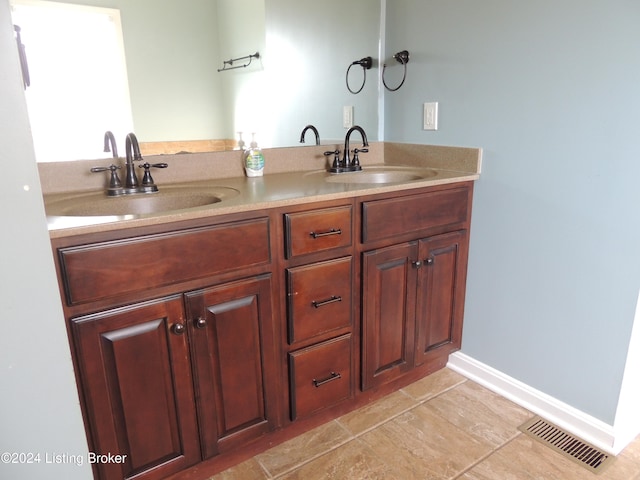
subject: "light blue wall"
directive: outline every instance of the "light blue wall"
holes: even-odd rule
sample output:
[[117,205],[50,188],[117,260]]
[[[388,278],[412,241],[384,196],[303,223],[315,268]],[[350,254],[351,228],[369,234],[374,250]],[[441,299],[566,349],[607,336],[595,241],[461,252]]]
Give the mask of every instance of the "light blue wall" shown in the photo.
[[[463,352],[607,422],[613,421],[640,280],[637,180],[640,176],[640,48],[640,5],[635,0],[530,2],[459,0],[388,0],[387,53],[407,48],[412,54],[406,86],[386,98],[386,140],[425,143],[482,146],[485,150],[484,171],[476,187]],[[6,178],[0,201],[1,216],[8,227],[2,237],[2,324],[5,334],[0,337],[0,379],[4,392],[0,417],[0,450],[78,453],[86,446],[39,191],[25,105],[19,85],[7,0],[0,0],[0,86],[3,102],[0,111],[0,163]],[[32,469],[1,467],[1,478],[89,478],[87,468],[41,465]],[[440,131],[421,131],[421,106],[424,101],[440,101]],[[337,67],[331,76],[343,76]]]
[[[640,39],[640,3],[633,0],[543,0],[532,2],[505,0],[389,0],[387,8],[387,53],[407,49],[412,53],[406,85],[398,92],[386,94],[385,140],[394,141],[484,147],[483,176],[476,184],[473,218],[463,352],[609,424],[613,424],[640,282],[640,223],[637,216],[640,205]],[[439,131],[422,131],[421,109],[424,101],[439,101]]]
[[[268,56],[264,60],[271,110],[278,113],[270,118],[274,135],[273,145],[291,145],[296,143],[302,129],[309,122],[318,128],[322,140],[343,140],[346,132],[342,122],[342,106],[354,106],[354,123],[362,126],[369,136],[369,140],[377,140],[377,97],[377,65],[367,72],[366,82],[360,94],[349,93],[346,86],[346,71],[351,62],[367,56],[377,58],[380,24],[380,5],[378,0],[322,0],[266,0],[266,29]],[[355,92],[361,86],[363,78],[362,68],[355,66],[350,71],[350,85]],[[313,142],[313,135],[309,132],[306,143]]]

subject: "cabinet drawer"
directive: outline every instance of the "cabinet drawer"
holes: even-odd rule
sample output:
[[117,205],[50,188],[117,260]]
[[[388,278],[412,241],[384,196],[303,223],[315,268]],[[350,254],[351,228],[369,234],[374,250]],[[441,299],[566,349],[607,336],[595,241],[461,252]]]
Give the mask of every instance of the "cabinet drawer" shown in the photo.
[[362,208],[363,216],[363,242],[392,238],[397,235],[412,234],[418,235],[425,234],[430,230],[446,227],[458,228],[467,222],[470,217],[470,190],[465,187],[419,194],[408,196],[369,201],[364,203]]
[[351,335],[345,335],[289,354],[291,407],[291,416],[292,420],[307,416],[323,408],[332,406],[343,400],[352,397],[353,393],[351,375]]
[[270,264],[269,223],[267,217],[241,222],[236,222],[182,231],[151,235],[128,239],[58,249],[66,298],[69,306],[112,297],[122,294],[139,292],[180,282],[258,265]]
[[329,208],[305,212],[285,214],[286,254],[288,258],[315,252],[352,245],[352,206],[343,206],[343,207]]
[[289,343],[301,341],[341,328],[350,326],[352,314],[352,256],[329,261],[287,269],[288,325]]

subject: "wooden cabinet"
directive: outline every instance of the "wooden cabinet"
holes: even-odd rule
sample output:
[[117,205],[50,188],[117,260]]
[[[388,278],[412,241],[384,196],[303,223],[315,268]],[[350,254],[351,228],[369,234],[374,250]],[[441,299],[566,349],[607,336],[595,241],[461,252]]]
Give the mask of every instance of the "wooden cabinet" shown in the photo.
[[352,342],[351,333],[327,341],[318,343],[289,353],[289,363],[291,382],[291,416],[292,420],[307,416],[321,410],[332,406],[353,396],[352,368]]
[[200,438],[204,457],[208,458],[233,449],[276,428],[276,384],[271,377],[276,370],[274,325],[271,301],[271,285],[270,274],[196,291],[186,294],[187,309],[192,347],[191,351],[196,381],[196,408],[200,422]]
[[417,259],[417,241],[363,253],[363,304],[362,315],[363,319],[362,330],[363,339],[362,354],[362,384],[363,390],[391,381],[412,368],[415,331],[415,313],[417,277],[415,263]]
[[97,242],[82,240],[80,244],[67,246],[58,249],[58,258],[67,306],[71,306],[97,302],[102,300],[116,302],[120,299],[137,298],[133,295],[143,296],[147,292],[185,282],[223,274],[234,274],[252,267],[269,266],[271,262],[268,219],[263,217],[244,221],[226,222],[219,224],[139,236],[126,239],[115,239]]
[[95,477],[104,480],[156,480],[193,468],[193,475],[209,476],[249,455],[378,398],[445,365],[449,353],[460,347],[472,192],[471,182],[284,207],[255,213],[250,212],[119,232],[100,232],[52,240],[90,450],[100,454],[122,455],[124,462],[94,464]]
[[[363,241],[382,246],[376,249],[364,251],[362,257],[362,389],[367,390],[396,380],[416,368],[430,369],[432,362],[445,363],[449,353],[460,348],[461,341],[468,248],[468,226],[470,218],[470,191],[464,188],[457,188],[416,195],[375,200],[363,204]],[[442,231],[446,232],[387,246],[390,239]],[[459,229],[448,232],[448,228]]]
[[353,276],[353,261],[352,256],[348,256],[286,269],[287,279],[288,340],[291,345],[319,337],[344,328],[351,328],[353,315],[352,302]]
[[277,389],[280,384],[276,355],[275,312],[272,304],[271,241],[268,216],[123,238],[108,238],[94,241],[92,236],[66,240],[57,249],[57,260],[73,346],[91,451],[101,454],[123,455],[124,462],[94,464],[95,475],[102,480],[133,478],[143,480],[164,478],[202,461],[251,443],[279,425]]
[[74,318],[71,323],[81,387],[85,402],[85,414],[91,431],[92,451],[99,454],[124,455],[124,462],[98,463],[94,465],[100,478],[107,479],[142,478],[157,479],[179,471],[199,461],[200,455],[192,379],[181,296],[173,296],[139,304]]
[[355,359],[354,354],[357,350],[353,333],[354,318],[353,305],[354,276],[353,239],[353,204],[341,204],[288,211],[283,214],[285,237],[285,263],[287,336],[283,353],[286,357],[289,390],[287,400],[289,404],[289,420],[294,421],[308,417],[322,410],[332,407],[353,397],[355,390]]
[[285,224],[285,248],[287,259],[302,255],[319,252],[352,245],[352,205],[332,207],[318,209],[312,209],[284,214]]
[[468,233],[463,230],[440,235],[420,240],[418,259],[421,263],[418,272],[418,278],[416,306],[416,328],[415,365],[418,366],[430,361],[432,357],[440,355],[444,349],[447,354],[460,348],[461,344],[466,278],[466,268],[468,252]]

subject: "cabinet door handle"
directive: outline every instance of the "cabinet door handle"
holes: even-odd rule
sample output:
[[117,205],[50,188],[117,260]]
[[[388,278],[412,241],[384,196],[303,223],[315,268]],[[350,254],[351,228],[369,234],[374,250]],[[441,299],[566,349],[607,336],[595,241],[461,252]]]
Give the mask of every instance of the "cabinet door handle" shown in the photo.
[[435,260],[433,257],[430,257],[424,260],[424,262],[425,264],[429,266],[434,264]]
[[317,388],[332,381],[337,380],[341,378],[341,373],[331,372],[329,377],[319,380],[313,379],[313,383],[316,388]]
[[414,261],[412,262],[412,266],[415,268],[421,268],[422,266],[422,262],[418,260],[419,261]]
[[184,333],[185,329],[185,325],[181,323],[177,323],[172,325],[171,330],[174,334],[178,335],[182,335]]
[[311,302],[313,306],[313,307],[317,308],[333,303],[337,302],[341,302],[341,296],[335,296],[335,295],[330,298],[326,300],[318,301],[313,301]]
[[330,230],[325,232],[310,232],[310,236],[314,238],[315,239],[322,237],[334,235],[341,235],[341,232],[342,233],[340,228],[336,229],[331,228],[333,229]]
[[206,319],[202,317],[199,317],[194,320],[195,327],[199,329],[204,329],[207,325]]

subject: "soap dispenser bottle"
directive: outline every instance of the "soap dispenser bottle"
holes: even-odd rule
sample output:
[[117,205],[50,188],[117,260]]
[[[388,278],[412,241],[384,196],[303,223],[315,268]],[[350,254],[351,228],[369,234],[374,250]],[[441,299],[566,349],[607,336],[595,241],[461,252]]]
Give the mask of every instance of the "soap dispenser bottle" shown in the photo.
[[255,133],[252,133],[252,140],[250,144],[250,148],[246,151],[245,158],[245,170],[247,177],[257,177],[263,175],[265,161],[261,149],[259,148],[255,139]]

